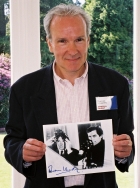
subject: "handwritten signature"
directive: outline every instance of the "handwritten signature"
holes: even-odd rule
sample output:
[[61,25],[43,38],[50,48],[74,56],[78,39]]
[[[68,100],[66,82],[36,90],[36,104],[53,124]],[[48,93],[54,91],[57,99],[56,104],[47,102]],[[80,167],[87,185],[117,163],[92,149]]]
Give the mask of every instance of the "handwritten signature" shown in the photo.
[[63,166],[62,170],[58,169],[53,169],[53,166],[51,165],[48,166],[49,172],[50,173],[56,172],[57,174],[55,175],[60,175],[61,174],[70,172],[75,171],[78,173],[79,173],[78,168],[75,166],[74,166],[70,169],[67,167],[65,167]]

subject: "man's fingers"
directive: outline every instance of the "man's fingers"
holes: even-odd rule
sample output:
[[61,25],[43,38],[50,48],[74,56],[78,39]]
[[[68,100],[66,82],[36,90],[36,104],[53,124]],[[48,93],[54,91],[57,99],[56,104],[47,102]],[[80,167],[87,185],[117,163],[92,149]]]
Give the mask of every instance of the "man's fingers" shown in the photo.
[[23,146],[23,159],[28,162],[37,161],[35,160],[40,160],[43,156],[45,153],[46,149],[46,145],[42,142],[35,139],[28,139]]
[[35,145],[31,145],[27,143],[26,143],[23,145],[23,149],[26,150],[34,151],[39,152],[45,152],[46,151],[46,147],[44,148],[43,146],[43,148]]
[[126,134],[121,134],[123,135],[117,135],[119,136],[115,135],[113,137],[113,143],[115,156],[120,157],[118,158],[122,158],[130,156],[132,149],[132,142],[130,136]]
[[130,156],[130,152],[126,152],[114,151],[115,156],[119,158],[124,158]]
[[23,156],[41,156],[45,154],[45,151],[43,151],[40,149],[33,150],[32,148],[32,150],[26,149],[23,148]]
[[124,152],[131,151],[131,147],[118,146],[115,146],[114,149],[116,151]]
[[115,156],[120,157],[118,158],[122,158],[130,156],[132,149],[133,148],[129,146],[125,147],[127,146],[123,147],[125,146],[114,146],[114,150]]
[[41,156],[45,154],[45,152],[41,152],[28,150],[24,150],[24,154],[30,156]]
[[120,158],[122,158],[130,156],[132,148],[133,147],[128,147],[116,146],[115,148],[114,146],[114,150],[115,156],[116,156]]
[[27,140],[26,143],[32,145],[40,147],[45,149],[46,147],[46,146],[43,142],[36,140],[38,139],[33,139],[31,138]]
[[127,140],[131,140],[130,136],[126,134],[122,134],[120,135],[113,135],[113,141]]
[[113,142],[113,145],[116,146],[132,146],[132,141],[130,140],[125,140],[121,141],[117,141]]
[[[25,159],[23,157],[24,161],[26,161],[26,162],[33,162],[34,161],[40,160],[43,156],[36,156],[34,157],[34,156],[26,156],[26,158]],[[26,159],[26,160],[25,160]]]
[[23,160],[27,162],[30,162],[39,160],[43,157],[45,153],[33,152],[27,152],[23,150]]
[[46,145],[42,142],[35,139],[28,139],[23,146],[23,150],[24,149],[35,151],[42,152],[46,151]]
[[123,135],[117,135],[119,136],[115,135],[113,137],[113,145],[116,146],[130,146],[131,147],[132,146],[132,142],[130,136],[126,134],[121,134]]

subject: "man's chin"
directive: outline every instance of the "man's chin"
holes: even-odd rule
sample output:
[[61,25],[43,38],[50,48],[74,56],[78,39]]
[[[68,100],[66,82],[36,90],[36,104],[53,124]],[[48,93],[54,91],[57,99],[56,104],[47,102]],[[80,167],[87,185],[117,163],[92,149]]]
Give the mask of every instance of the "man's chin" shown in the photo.
[[64,149],[59,149],[60,151],[64,151]]
[[93,143],[93,146],[97,145],[97,143]]

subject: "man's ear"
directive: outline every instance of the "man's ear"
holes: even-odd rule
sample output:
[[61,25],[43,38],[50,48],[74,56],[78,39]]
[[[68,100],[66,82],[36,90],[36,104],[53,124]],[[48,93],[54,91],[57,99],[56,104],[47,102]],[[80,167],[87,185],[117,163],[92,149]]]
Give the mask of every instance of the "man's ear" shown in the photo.
[[51,44],[51,39],[47,38],[46,37],[46,41],[48,45],[49,49],[50,52],[53,53],[52,42]]
[[103,138],[103,134],[99,137],[102,138]]
[[88,48],[90,44],[90,36],[88,36]]

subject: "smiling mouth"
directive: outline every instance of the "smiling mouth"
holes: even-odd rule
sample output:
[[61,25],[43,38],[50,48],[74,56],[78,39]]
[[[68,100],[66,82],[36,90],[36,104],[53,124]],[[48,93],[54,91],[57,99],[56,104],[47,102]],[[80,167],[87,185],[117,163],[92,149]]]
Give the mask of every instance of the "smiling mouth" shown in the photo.
[[71,61],[75,61],[81,58],[79,57],[71,59],[66,58],[66,60]]

